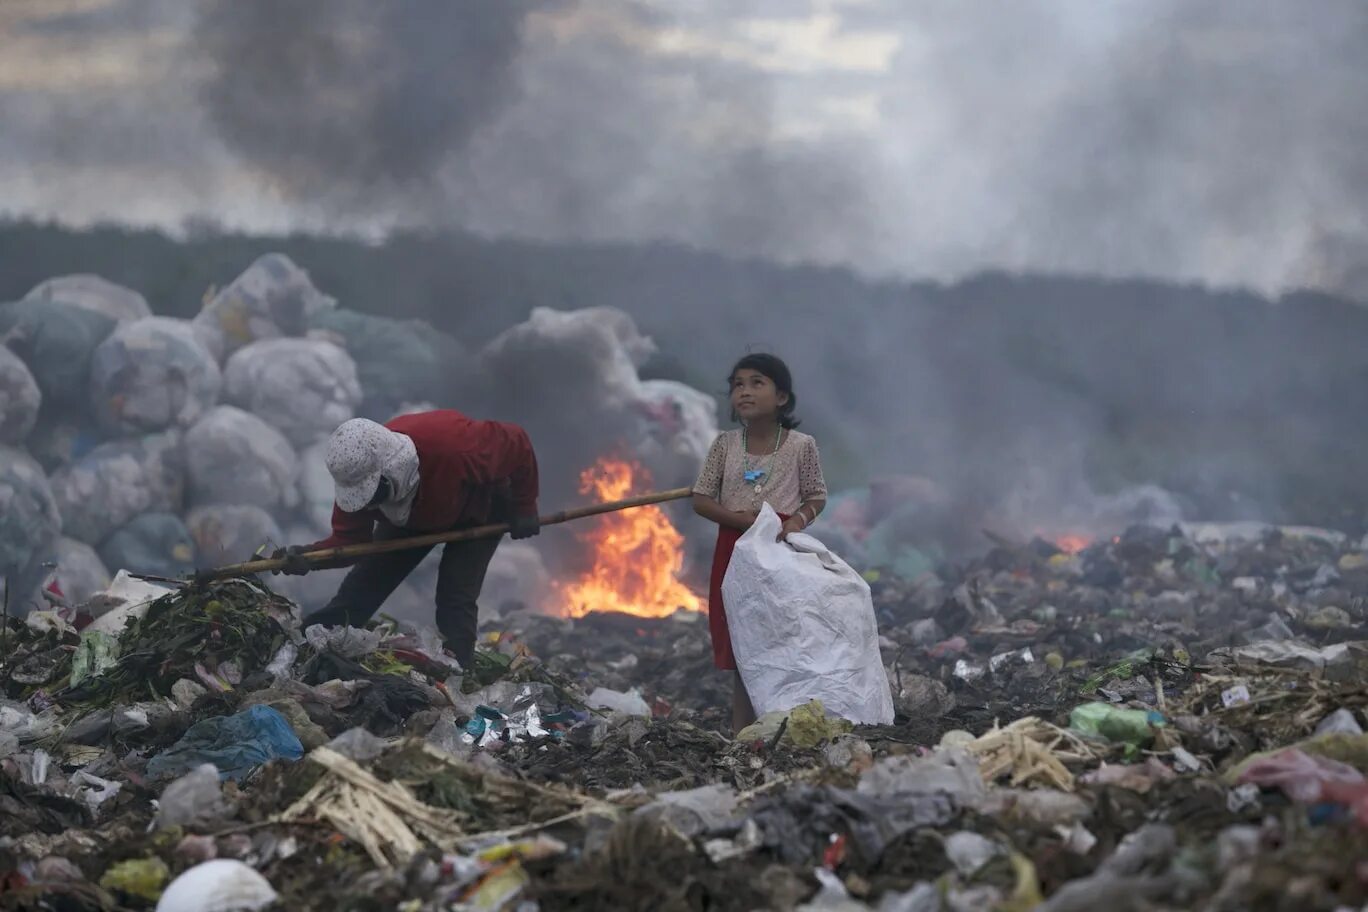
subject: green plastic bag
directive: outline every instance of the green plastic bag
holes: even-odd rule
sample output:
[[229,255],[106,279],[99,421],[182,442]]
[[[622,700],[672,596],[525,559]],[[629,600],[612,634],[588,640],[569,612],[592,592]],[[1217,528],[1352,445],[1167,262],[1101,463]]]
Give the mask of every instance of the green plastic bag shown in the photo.
[[1108,703],[1092,702],[1077,706],[1070,714],[1070,728],[1083,734],[1101,737],[1115,743],[1123,743],[1139,747],[1151,742],[1154,736],[1153,727],[1166,725],[1164,717],[1157,712],[1122,708]]

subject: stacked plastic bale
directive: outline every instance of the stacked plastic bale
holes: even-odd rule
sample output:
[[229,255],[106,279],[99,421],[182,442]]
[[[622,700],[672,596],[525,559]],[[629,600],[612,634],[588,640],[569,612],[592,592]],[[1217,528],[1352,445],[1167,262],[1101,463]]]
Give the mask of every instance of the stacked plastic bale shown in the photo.
[[64,439],[74,453],[76,438],[93,425],[87,407],[91,356],[124,316],[135,314],[140,295],[86,275],[50,279],[17,301],[0,303],[0,571],[15,607],[21,612],[42,603],[38,593],[58,548],[63,520],[45,470],[61,463],[60,447],[48,449],[30,444]]
[[[334,486],[325,466],[326,438],[337,425],[357,414],[379,420],[432,407],[454,407],[527,425],[535,440],[582,441],[585,458],[603,454],[603,426],[612,415],[622,443],[668,483],[693,473],[715,431],[709,397],[678,383],[639,380],[637,370],[654,348],[624,313],[599,309],[564,314],[542,310],[492,344],[478,360],[468,358],[456,340],[425,323],[350,312],[313,285],[307,273],[281,254],[261,256],[222,290],[211,291],[193,321],[155,316],[140,294],[92,275],[64,276],[43,283],[19,301],[0,306],[0,576],[22,581],[36,605],[45,587],[79,600],[108,579],[111,568],[168,576],[245,560],[286,543],[307,543],[329,534]],[[505,543],[490,570],[490,601],[539,601],[549,579],[538,549],[524,543]],[[436,549],[385,606],[390,614],[427,619],[442,549]],[[273,581],[310,611],[331,598],[345,570]],[[512,392],[527,386],[529,365],[549,369],[545,387],[576,397],[580,410]],[[553,482],[543,492],[548,501],[573,493]],[[474,380],[477,364],[492,382],[482,391]],[[560,473],[575,475],[581,465],[572,461]]]

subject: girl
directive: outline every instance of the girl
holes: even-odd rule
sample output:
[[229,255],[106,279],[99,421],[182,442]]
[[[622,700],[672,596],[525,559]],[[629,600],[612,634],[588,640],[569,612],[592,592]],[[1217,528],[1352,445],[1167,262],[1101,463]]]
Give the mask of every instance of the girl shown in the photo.
[[751,354],[738,361],[729,378],[732,419],[742,427],[722,434],[713,444],[693,492],[695,513],[720,525],[713,563],[709,599],[709,622],[716,668],[734,671],[732,720],[735,733],[755,721],[755,713],[736,665],[720,588],[738,538],[754,523],[763,504],[767,503],[784,519],[779,540],[808,527],[822,511],[827,494],[815,439],[796,430],[800,422],[795,416],[796,401],[790,371],[783,361],[771,354]]

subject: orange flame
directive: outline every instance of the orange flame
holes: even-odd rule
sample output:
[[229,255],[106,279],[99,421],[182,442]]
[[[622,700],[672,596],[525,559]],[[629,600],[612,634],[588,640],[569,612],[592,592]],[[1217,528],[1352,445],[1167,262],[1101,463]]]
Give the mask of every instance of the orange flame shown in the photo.
[[1075,554],[1084,550],[1092,544],[1091,539],[1085,536],[1076,534],[1067,534],[1056,537],[1053,543],[1062,551],[1068,554]]
[[[684,561],[683,538],[660,507],[653,505],[602,515],[580,538],[593,548],[593,565],[577,582],[558,586],[563,602],[563,613],[570,617],[582,617],[590,612],[616,611],[643,617],[665,617],[677,610],[703,611],[702,601],[677,579]],[[650,489],[651,477],[640,465],[606,457],[580,475],[580,491],[604,502],[623,499]]]

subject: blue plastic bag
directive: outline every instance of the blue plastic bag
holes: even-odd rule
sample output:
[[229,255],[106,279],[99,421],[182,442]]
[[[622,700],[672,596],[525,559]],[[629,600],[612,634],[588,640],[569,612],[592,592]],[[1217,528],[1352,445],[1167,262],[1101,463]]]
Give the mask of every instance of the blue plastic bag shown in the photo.
[[231,716],[204,720],[191,726],[175,745],[149,761],[146,774],[153,778],[179,777],[205,763],[214,763],[222,779],[240,780],[257,767],[273,759],[299,760],[304,754],[303,746],[285,718],[274,708],[258,705]]

